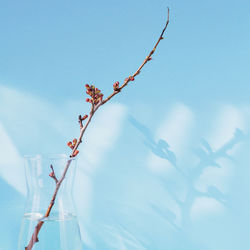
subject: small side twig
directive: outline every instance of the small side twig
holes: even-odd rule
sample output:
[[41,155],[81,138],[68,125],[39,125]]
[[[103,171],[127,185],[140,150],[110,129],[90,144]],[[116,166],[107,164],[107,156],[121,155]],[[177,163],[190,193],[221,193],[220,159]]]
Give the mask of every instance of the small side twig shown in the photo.
[[81,115],[78,116],[78,121],[80,125],[80,129],[82,129],[83,125],[83,124],[82,120],[83,122]]
[[54,169],[52,164],[51,163],[50,167],[52,171],[49,175],[50,177],[54,179],[56,184],[57,184],[58,180],[55,174]]

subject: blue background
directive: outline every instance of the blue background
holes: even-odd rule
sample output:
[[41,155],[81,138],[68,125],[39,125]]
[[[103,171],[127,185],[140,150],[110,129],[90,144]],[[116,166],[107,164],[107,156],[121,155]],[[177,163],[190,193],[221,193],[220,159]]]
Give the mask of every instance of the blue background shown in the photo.
[[26,154],[45,153],[69,153],[66,142],[79,135],[77,116],[88,112],[89,106],[85,101],[84,83],[95,84],[107,95],[112,92],[112,84],[134,73],[156,41],[166,20],[166,6],[170,7],[171,15],[169,28],[153,59],[133,82],[109,103],[99,110],[87,131],[85,141],[80,150],[75,190],[75,196],[83,241],[86,248],[93,249],[206,250],[250,250],[249,230],[250,210],[249,126],[250,122],[250,73],[249,69],[250,47],[250,2],[246,0],[232,1],[202,1],[160,0],[116,1],[112,0],[100,1],[18,1],[11,0],[0,2],[0,186],[0,250],[16,250],[26,191],[22,156]]

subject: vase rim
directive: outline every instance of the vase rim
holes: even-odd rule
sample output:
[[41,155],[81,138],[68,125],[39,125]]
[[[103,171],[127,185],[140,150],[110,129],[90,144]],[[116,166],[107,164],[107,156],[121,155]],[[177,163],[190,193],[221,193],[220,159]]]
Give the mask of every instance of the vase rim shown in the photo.
[[74,160],[78,157],[71,157],[65,154],[56,154],[47,153],[43,154],[38,154],[24,155],[23,158],[26,159],[63,159],[70,160]]

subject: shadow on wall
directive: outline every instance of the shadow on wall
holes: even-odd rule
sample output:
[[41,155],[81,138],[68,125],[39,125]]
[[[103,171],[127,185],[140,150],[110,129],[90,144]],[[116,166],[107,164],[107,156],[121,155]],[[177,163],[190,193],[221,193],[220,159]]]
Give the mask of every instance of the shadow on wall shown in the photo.
[[164,139],[155,140],[151,131],[144,125],[131,116],[130,115],[129,122],[144,135],[144,143],[151,151],[155,155],[169,162],[174,169],[175,169],[185,182],[185,196],[181,198],[177,195],[171,183],[166,180],[165,176],[158,177],[164,188],[172,198],[180,212],[180,222],[177,222],[177,215],[174,211],[167,208],[163,208],[156,204],[151,203],[150,206],[153,212],[169,223],[174,230],[184,236],[190,229],[191,221],[191,210],[197,198],[211,198],[223,205],[227,207],[227,196],[219,190],[215,185],[209,185],[206,191],[202,192],[197,189],[195,184],[206,168],[220,168],[218,160],[225,158],[234,161],[234,160],[228,153],[236,145],[245,139],[245,136],[240,129],[236,129],[231,139],[218,149],[214,151],[210,145],[205,139],[201,139],[199,147],[194,152],[199,159],[198,163],[184,171],[178,165],[178,161],[175,153],[171,150],[171,146]]

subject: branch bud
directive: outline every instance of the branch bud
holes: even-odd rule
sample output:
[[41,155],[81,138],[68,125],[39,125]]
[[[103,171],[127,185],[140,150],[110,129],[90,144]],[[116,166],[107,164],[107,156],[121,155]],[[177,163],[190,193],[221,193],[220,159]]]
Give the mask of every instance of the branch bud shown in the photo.
[[54,172],[52,172],[48,175],[53,178],[54,176],[55,178],[55,176]]
[[119,82],[117,80],[113,85],[113,87],[114,91],[118,91],[119,89]]
[[75,137],[73,140],[73,146],[75,146],[77,142],[77,139]]
[[74,147],[72,144],[73,143],[69,141],[67,144],[72,150]]
[[85,120],[88,116],[89,115],[84,115],[82,118],[82,120]]
[[130,81],[134,81],[135,80],[134,76],[130,76],[129,79]]
[[79,150],[75,150],[75,151],[72,155],[72,157],[75,157],[79,152]]

